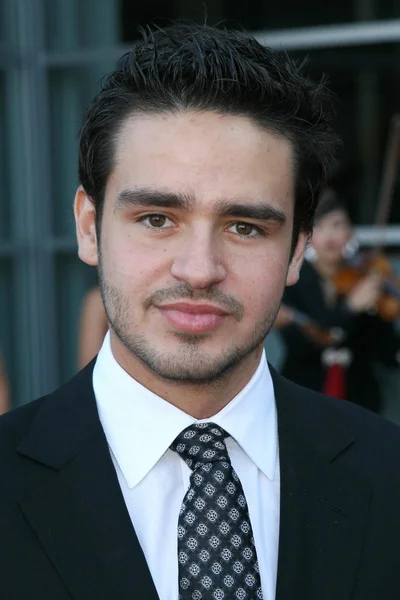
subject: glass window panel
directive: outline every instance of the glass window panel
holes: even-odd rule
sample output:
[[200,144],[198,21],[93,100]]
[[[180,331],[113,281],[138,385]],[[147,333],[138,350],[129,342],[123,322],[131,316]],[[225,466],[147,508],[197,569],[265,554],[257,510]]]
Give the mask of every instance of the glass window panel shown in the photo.
[[7,174],[7,157],[5,139],[6,111],[4,88],[4,76],[0,71],[0,239],[8,238],[10,234],[10,206],[9,185]]
[[13,16],[12,11],[13,13],[12,6],[9,0],[0,0],[0,42],[12,41],[12,29],[10,26]]
[[[204,22],[205,3],[191,0],[149,0],[145,2],[137,2],[130,0],[122,0],[119,16],[120,18],[120,32],[122,42],[129,42],[134,40],[138,34],[138,25],[147,25],[152,22],[156,22],[158,26],[165,26],[171,23],[171,20],[179,18],[191,19],[197,21]],[[221,2],[215,1],[211,3],[207,2],[207,13],[214,12]]]
[[86,292],[97,283],[97,272],[95,268],[87,266],[78,258],[77,254],[61,254],[56,257],[56,285],[58,336],[60,341],[58,350],[59,370],[61,379],[60,383],[64,382],[77,372],[78,358],[77,353],[81,304]]
[[116,43],[120,37],[119,28],[120,24],[119,13],[119,1],[113,0],[60,0],[44,0],[47,49],[51,52],[64,52],[90,48],[107,47]]
[[54,200],[54,234],[59,237],[74,237],[75,233],[72,206],[75,193],[78,182],[78,135],[85,109],[94,95],[99,89],[101,77],[112,69],[115,65],[106,64],[95,67],[63,69],[49,71],[49,102],[50,120],[52,192]]
[[292,0],[281,0],[277,2],[248,1],[244,0],[223,0],[223,18],[229,21],[233,26],[239,23],[252,30],[289,28],[294,27],[305,27],[317,25],[339,23],[352,21],[355,19],[353,3],[349,2],[345,3],[339,2],[322,3],[318,0],[303,0],[299,2]]
[[[373,224],[375,219],[390,120],[395,113],[400,112],[400,96],[399,73],[400,44],[386,44],[382,45],[321,49],[289,53],[300,61],[307,57],[306,73],[316,80],[324,74],[328,76],[329,84],[337,96],[337,113],[335,128],[343,140],[343,146],[339,154],[339,163],[334,180],[336,186],[349,206],[351,214],[357,224]],[[400,168],[397,174],[389,222],[400,223]]]
[[4,0],[0,0],[0,42],[4,41],[6,37],[6,29],[5,24],[6,20],[5,15],[5,2]]
[[0,259],[0,350],[4,363],[7,376],[9,382],[11,403],[15,404],[18,396],[18,379],[22,374],[18,373],[18,369],[14,359],[15,355],[14,350],[15,339],[14,322],[15,317],[13,309],[13,271],[12,266],[13,264],[11,259]]

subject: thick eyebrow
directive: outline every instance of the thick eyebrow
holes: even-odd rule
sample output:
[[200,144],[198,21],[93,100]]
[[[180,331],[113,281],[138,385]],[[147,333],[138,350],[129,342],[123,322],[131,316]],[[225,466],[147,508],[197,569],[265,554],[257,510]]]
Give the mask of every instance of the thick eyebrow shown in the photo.
[[195,203],[195,199],[186,195],[178,193],[145,188],[135,189],[136,190],[127,189],[120,192],[117,197],[115,209],[125,208],[130,206],[135,207],[148,207],[171,208],[179,209],[188,211],[192,209]]
[[[191,211],[195,205],[195,197],[179,193],[147,188],[134,189],[136,190],[127,189],[122,191],[118,194],[115,209],[125,208],[130,206],[135,207],[147,207],[170,208]],[[274,221],[280,225],[284,225],[287,220],[286,214],[282,211],[273,207],[269,204],[259,201],[255,201],[251,203],[238,201],[218,200],[213,209],[213,213],[222,217],[232,217],[240,219],[246,219],[262,221]]]
[[254,202],[250,203],[232,202],[224,200],[217,202],[214,212],[221,216],[263,221],[274,221],[280,225],[284,225],[287,220],[287,216],[283,211],[279,210],[264,202]]

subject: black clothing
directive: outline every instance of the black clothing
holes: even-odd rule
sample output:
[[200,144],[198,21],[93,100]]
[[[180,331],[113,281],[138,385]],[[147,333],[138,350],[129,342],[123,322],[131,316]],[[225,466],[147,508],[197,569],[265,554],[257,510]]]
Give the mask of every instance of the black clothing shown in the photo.
[[[2,484],[0,499],[0,598],[6,600],[156,600],[158,596],[123,498],[104,432],[99,419],[92,383],[93,362],[64,386],[50,395],[0,417],[0,477]],[[281,488],[279,549],[276,600],[397,600],[400,596],[400,554],[398,550],[400,535],[400,427],[348,402],[339,401],[298,386],[281,377],[271,368],[277,408]]]
[[[374,363],[380,362],[389,366],[398,366],[397,358],[400,348],[400,339],[391,323],[384,321],[377,316],[372,316],[365,313],[357,315],[349,312],[344,298],[339,296],[332,307],[328,307],[324,297],[321,278],[311,263],[306,261],[303,266],[299,280],[295,285],[286,288],[283,300],[284,304],[304,313],[323,328],[330,329],[336,327],[343,329],[347,335],[341,345],[351,350],[352,358],[350,365],[346,370],[347,399],[372,410],[378,412],[380,408],[380,398],[378,382],[374,370]],[[326,368],[322,363],[322,348],[307,337],[297,325],[291,325],[282,329],[281,333],[285,343],[287,355],[281,371],[284,376],[299,384],[317,391],[322,391]]]

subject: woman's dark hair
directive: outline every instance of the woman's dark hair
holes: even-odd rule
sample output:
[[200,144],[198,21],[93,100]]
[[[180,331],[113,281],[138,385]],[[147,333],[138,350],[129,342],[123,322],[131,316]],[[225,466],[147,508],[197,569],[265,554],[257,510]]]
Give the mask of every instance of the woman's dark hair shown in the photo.
[[331,127],[333,114],[331,98],[324,81],[314,83],[302,74],[302,69],[284,52],[268,49],[245,33],[201,25],[177,23],[165,29],[149,28],[141,31],[141,39],[121,58],[119,67],[105,78],[101,89],[88,107],[80,133],[79,172],[80,183],[96,206],[97,229],[99,234],[106,184],[114,165],[116,144],[120,130],[127,118],[133,114],[170,113],[187,110],[213,111],[225,114],[244,115],[259,125],[288,139],[293,145],[296,164],[296,191],[293,242],[297,241],[299,231],[311,232],[317,200],[329,174],[337,141]]
[[316,208],[314,216],[315,221],[317,221],[323,217],[333,212],[340,211],[346,214],[347,218],[349,218],[347,209],[345,205],[336,191],[330,187],[326,187],[322,192],[319,198],[317,207]]

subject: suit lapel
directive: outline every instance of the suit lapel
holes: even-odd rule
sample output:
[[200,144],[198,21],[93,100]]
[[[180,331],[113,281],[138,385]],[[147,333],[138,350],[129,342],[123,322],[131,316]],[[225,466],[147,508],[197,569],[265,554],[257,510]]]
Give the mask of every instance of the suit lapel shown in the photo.
[[40,480],[40,484],[27,489],[19,500],[22,511],[73,598],[77,600],[102,600],[107,598],[153,600],[158,598],[151,576],[128,514],[98,415],[91,382],[93,364],[65,386],[44,401],[31,430],[19,447],[19,453],[37,462],[35,482]]
[[363,537],[371,496],[371,486],[358,475],[357,470],[348,458],[354,442],[353,435],[344,427],[334,411],[320,397],[283,379],[273,372],[274,385],[278,410],[281,480],[281,498],[280,535],[276,600],[306,599],[311,600],[345,600],[351,597],[362,549]]

